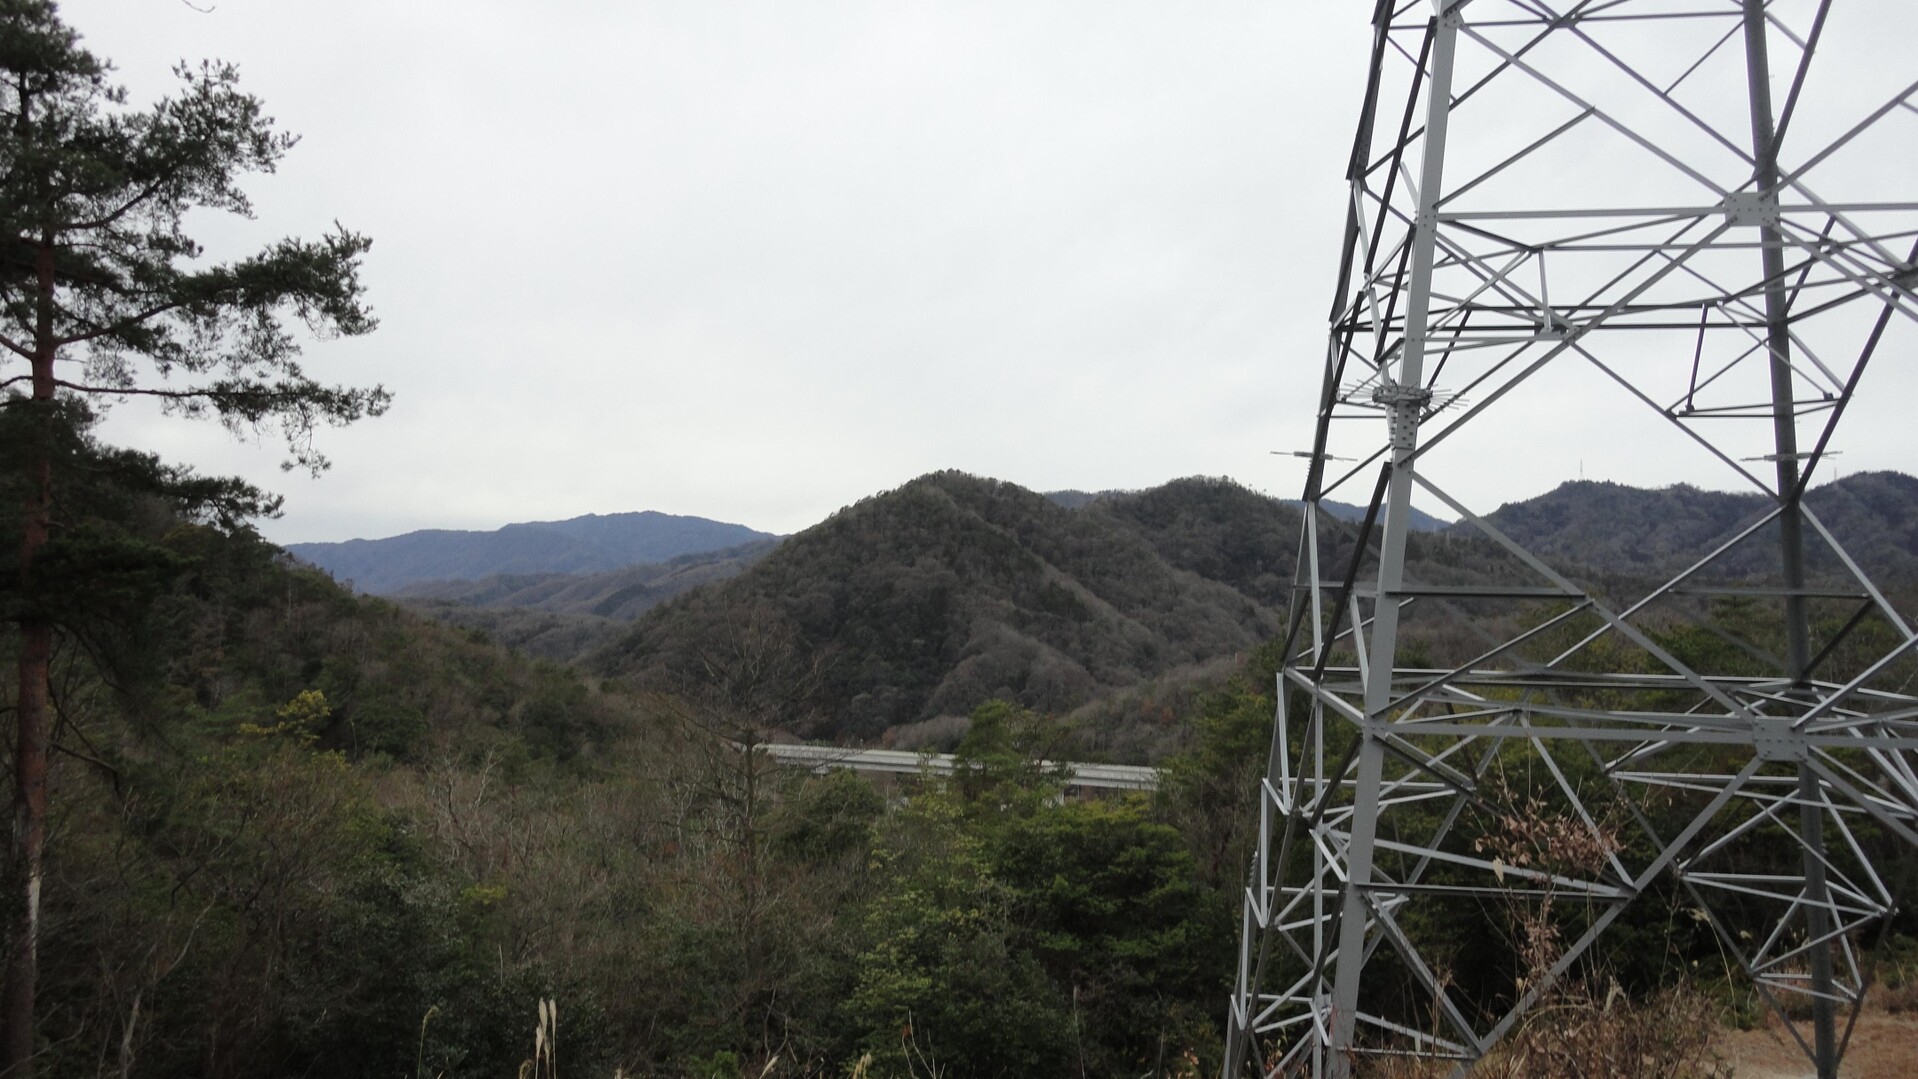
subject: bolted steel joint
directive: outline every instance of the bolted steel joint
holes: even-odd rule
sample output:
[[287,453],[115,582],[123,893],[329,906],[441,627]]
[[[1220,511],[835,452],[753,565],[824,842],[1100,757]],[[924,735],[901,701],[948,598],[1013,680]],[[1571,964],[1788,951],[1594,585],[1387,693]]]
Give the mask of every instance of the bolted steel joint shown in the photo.
[[1768,761],[1805,762],[1811,759],[1809,742],[1798,733],[1790,718],[1759,716],[1754,718],[1751,731],[1755,752],[1760,759]]
[[1776,196],[1755,192],[1729,194],[1722,203],[1729,226],[1776,227],[1781,219]]
[[1416,434],[1424,410],[1432,398],[1432,391],[1426,388],[1393,383],[1381,386],[1373,391],[1372,401],[1387,410],[1390,444],[1394,450],[1412,450],[1416,444]]

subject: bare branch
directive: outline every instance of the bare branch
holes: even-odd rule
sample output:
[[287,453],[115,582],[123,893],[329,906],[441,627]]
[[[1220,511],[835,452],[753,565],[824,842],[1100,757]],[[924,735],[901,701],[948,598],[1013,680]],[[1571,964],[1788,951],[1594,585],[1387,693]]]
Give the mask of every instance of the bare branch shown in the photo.
[[89,221],[68,223],[59,231],[88,231],[103,228],[116,222],[158,192],[179,170],[175,168],[155,180],[137,193],[129,200],[103,217]]
[[303,393],[293,390],[244,390],[198,389],[176,390],[142,387],[93,386],[56,379],[53,383],[59,387],[90,394],[149,396],[168,399],[183,400],[253,399],[261,401],[305,397]]

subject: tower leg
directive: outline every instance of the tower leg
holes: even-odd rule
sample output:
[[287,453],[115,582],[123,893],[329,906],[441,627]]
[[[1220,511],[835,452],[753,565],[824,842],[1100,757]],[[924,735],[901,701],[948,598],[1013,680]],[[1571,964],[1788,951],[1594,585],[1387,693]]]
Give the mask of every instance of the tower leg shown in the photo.
[[1369,648],[1371,664],[1365,690],[1366,722],[1358,760],[1355,809],[1347,855],[1348,880],[1341,898],[1338,948],[1332,1003],[1329,1073],[1336,1079],[1349,1076],[1355,1039],[1359,985],[1365,958],[1369,901],[1364,890],[1371,884],[1383,757],[1379,731],[1386,724],[1396,658],[1399,609],[1395,595],[1402,586],[1417,433],[1430,392],[1425,388],[1423,366],[1446,138],[1451,108],[1451,85],[1459,24],[1458,3],[1447,4],[1435,22],[1431,59],[1426,132],[1421,169],[1418,222],[1414,236],[1406,315],[1407,332],[1398,369],[1373,396],[1390,414],[1393,471],[1387,489],[1374,616]]
[[[1790,315],[1784,264],[1784,238],[1776,224],[1760,225],[1764,279],[1777,493],[1786,510],[1780,519],[1781,563],[1788,659],[1794,684],[1802,691],[1809,687],[1809,620],[1806,602],[1802,519],[1798,507],[1801,476],[1791,358]],[[1814,1036],[1814,1061],[1818,1079],[1837,1079],[1838,1053],[1835,1016],[1835,985],[1828,934],[1830,896],[1824,859],[1822,799],[1817,775],[1803,763],[1798,770],[1806,932],[1813,944],[1809,957]],[[1775,210],[1778,203],[1778,143],[1770,91],[1771,79],[1763,0],[1744,0],[1744,27],[1757,195]]]

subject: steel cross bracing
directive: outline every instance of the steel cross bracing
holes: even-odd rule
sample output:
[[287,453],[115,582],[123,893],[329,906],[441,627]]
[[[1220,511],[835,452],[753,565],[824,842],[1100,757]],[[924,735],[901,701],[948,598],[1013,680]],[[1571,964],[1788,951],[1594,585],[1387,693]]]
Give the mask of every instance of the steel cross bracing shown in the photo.
[[[1895,861],[1918,855],[1918,697],[1911,696],[1918,633],[1804,498],[1872,364],[1910,367],[1918,334],[1918,62],[1892,86],[1871,89],[1860,68],[1826,69],[1822,45],[1870,38],[1869,9],[1850,0],[1380,0],[1369,79],[1350,165],[1348,218],[1308,478],[1293,609],[1229,1023],[1225,1075],[1344,1075],[1382,1054],[1432,1056],[1468,1070],[1553,994],[1617,968],[1611,936],[1656,903],[1776,1009],[1818,1075],[1833,1076],[1870,974],[1870,942],[1899,904]],[[1453,490],[1510,467],[1542,420],[1615,404],[1624,409],[1597,457],[1663,432],[1733,487],[1766,494],[1766,511],[1659,583],[1593,585],[1511,539]],[[1548,927],[1531,971],[1480,971],[1454,934],[1475,922],[1496,941],[1525,922]],[[1437,553],[1407,534],[1413,495],[1477,533]],[[1322,496],[1367,501],[1372,511],[1356,528],[1316,511]],[[1463,569],[1459,549],[1499,564]]]

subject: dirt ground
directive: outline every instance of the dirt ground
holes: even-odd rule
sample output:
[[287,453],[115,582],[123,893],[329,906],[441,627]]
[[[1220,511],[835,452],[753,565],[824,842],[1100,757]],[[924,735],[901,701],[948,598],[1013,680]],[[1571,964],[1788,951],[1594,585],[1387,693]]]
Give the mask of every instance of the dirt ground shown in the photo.
[[[1869,1005],[1858,1020],[1839,1072],[1844,1079],[1918,1079],[1918,1012],[1889,1013]],[[1713,1044],[1718,1054],[1732,1065],[1734,1079],[1799,1079],[1813,1075],[1810,1061],[1775,1016],[1767,1027],[1748,1031],[1727,1030]],[[1800,1030],[1808,1039],[1810,1035],[1808,1022]]]

